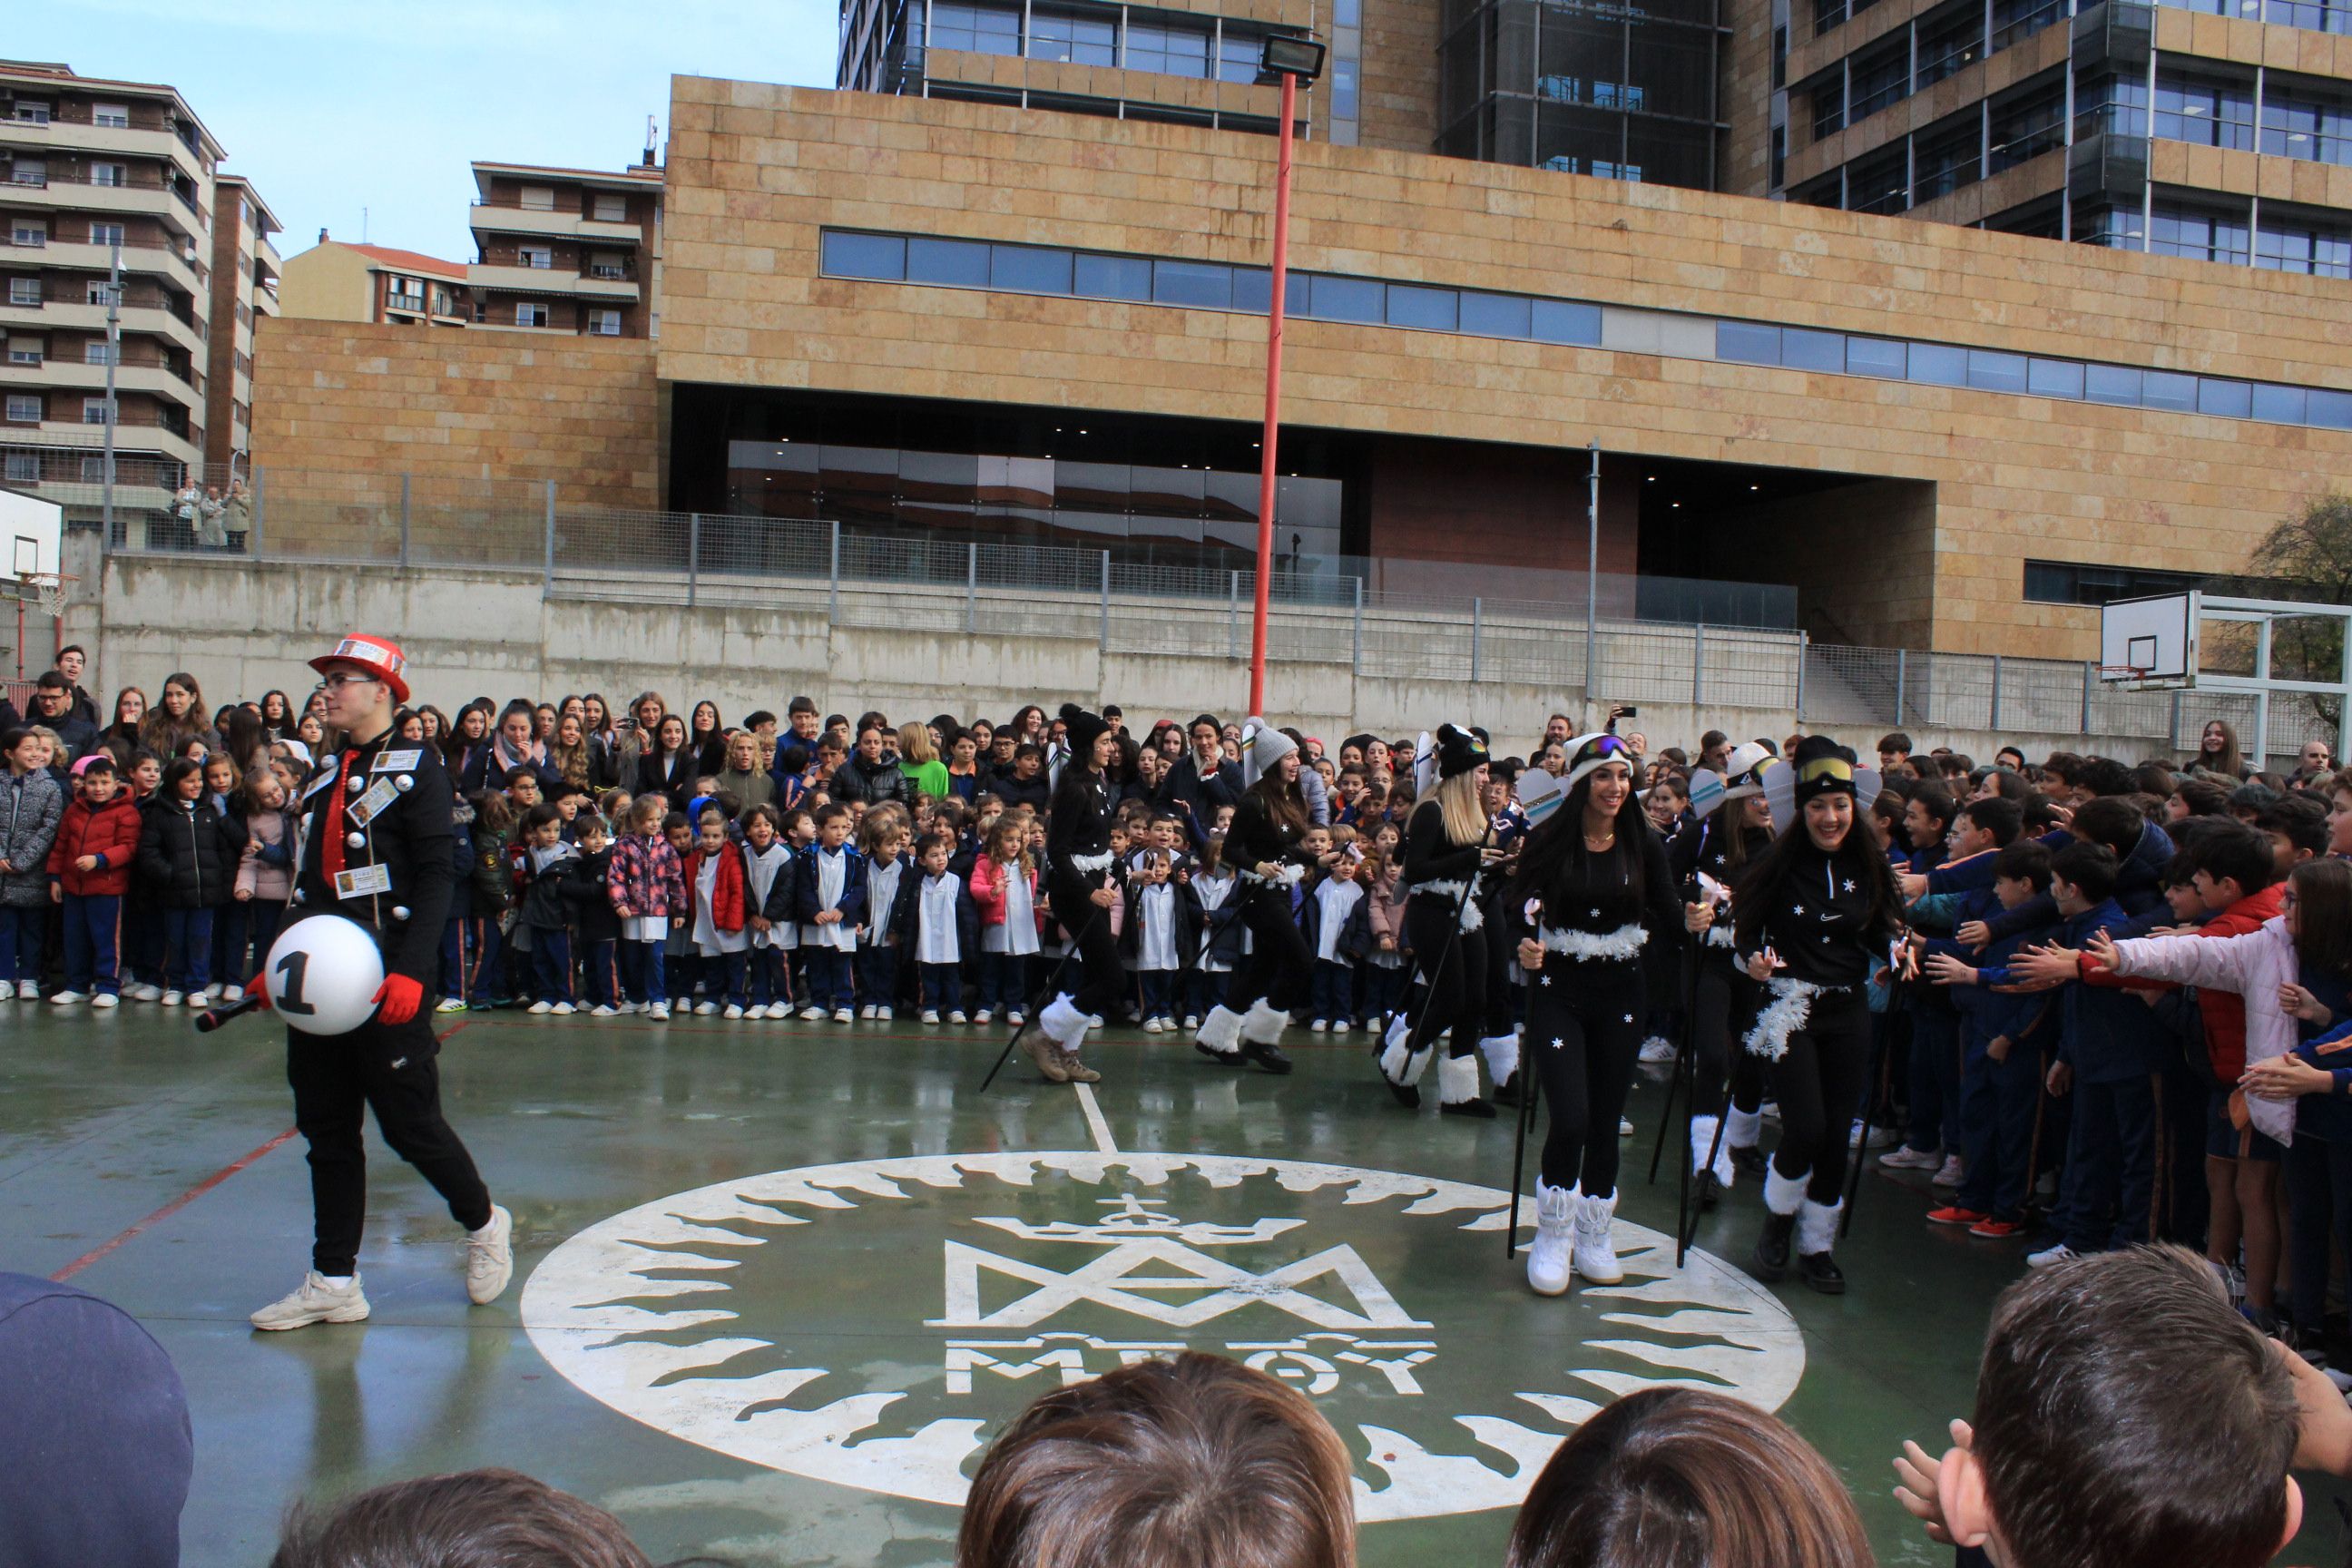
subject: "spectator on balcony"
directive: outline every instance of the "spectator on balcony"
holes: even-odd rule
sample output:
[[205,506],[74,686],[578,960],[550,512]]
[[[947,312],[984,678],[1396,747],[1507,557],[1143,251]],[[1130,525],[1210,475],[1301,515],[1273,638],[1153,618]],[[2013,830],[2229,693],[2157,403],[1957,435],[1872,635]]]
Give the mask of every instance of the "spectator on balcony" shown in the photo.
[[244,553],[252,524],[254,510],[251,495],[244,479],[233,479],[224,504],[224,525],[226,548],[233,552]]
[[174,494],[171,509],[171,515],[174,522],[192,538],[197,527],[198,514],[203,500],[203,493],[191,474]]
[[227,542],[224,518],[226,507],[219,486],[208,486],[196,506],[196,536],[198,548],[205,550],[225,550]]

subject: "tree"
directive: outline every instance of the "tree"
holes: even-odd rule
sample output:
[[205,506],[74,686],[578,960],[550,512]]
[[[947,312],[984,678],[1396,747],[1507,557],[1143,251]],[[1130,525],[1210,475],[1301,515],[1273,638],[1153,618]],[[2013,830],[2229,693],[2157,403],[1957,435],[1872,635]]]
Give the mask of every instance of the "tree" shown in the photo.
[[[2247,574],[2257,581],[2252,590],[2265,596],[2334,605],[2352,605],[2352,494],[2332,490],[2309,501],[2299,513],[2274,525],[2249,556]],[[2272,674],[2283,678],[2336,684],[2344,679],[2344,622],[2333,617],[2284,617],[2273,622]],[[2313,694],[2305,699],[2312,715],[2332,728],[2341,721],[2341,699]]]

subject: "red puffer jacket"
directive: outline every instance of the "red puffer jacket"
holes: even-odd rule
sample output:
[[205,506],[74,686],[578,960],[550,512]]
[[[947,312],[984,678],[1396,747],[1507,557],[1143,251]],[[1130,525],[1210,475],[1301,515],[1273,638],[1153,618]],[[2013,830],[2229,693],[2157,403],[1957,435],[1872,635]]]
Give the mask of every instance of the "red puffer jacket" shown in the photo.
[[[127,792],[120,792],[100,806],[78,798],[67,806],[46,868],[67,894],[79,897],[126,895],[133,871],[142,826],[142,816]],[[76,861],[86,856],[99,857],[99,867],[88,872],[76,869]]]

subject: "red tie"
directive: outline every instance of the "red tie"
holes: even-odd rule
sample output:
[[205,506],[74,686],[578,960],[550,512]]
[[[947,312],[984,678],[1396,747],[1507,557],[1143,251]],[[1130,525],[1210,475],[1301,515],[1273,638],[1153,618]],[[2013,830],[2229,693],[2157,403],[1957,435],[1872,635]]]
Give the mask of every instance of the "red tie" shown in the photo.
[[342,754],[336,776],[329,790],[331,798],[326,806],[324,826],[327,836],[321,848],[321,870],[331,889],[345,868],[345,808],[348,793],[348,782],[359,754],[355,750]]

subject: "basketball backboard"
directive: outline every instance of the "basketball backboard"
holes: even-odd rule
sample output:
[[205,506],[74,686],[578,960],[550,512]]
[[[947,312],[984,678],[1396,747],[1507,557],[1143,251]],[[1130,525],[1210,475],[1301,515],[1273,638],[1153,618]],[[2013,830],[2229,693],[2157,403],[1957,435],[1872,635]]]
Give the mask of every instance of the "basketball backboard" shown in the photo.
[[2116,600],[2101,606],[2100,674],[2103,683],[2123,689],[2170,689],[2192,688],[2197,684],[2200,594],[2193,592]]
[[41,500],[19,491],[0,489],[0,581],[15,586],[37,576],[55,576],[60,570],[59,555],[62,537],[62,508],[56,503]]

